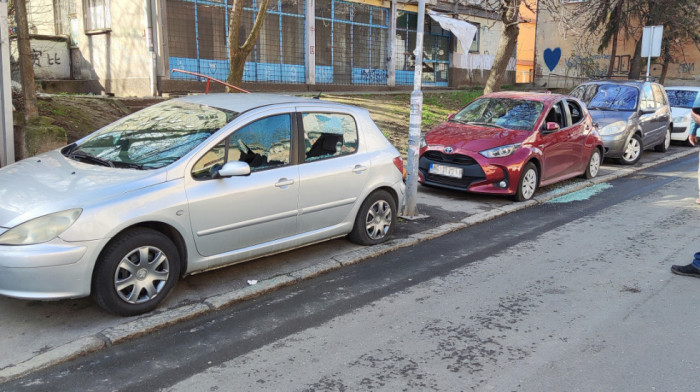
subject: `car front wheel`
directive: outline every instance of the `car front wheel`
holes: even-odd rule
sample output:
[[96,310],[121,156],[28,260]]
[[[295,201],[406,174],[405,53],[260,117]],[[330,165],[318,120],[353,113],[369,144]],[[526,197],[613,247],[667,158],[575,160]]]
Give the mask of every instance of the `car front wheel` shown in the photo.
[[671,132],[670,125],[666,130],[663,142],[660,144],[655,146],[654,149],[657,152],[663,153],[667,151],[670,146],[671,142]]
[[139,228],[124,233],[114,239],[104,250],[95,267],[92,284],[92,297],[100,307],[111,313],[122,316],[131,316],[141,314],[155,309],[171,290],[179,279],[180,263],[178,250],[171,240],[163,234],[151,229]]
[[636,163],[641,157],[642,149],[641,137],[635,133],[628,141],[623,152],[623,154],[620,159],[620,163],[627,165],[632,165]]
[[394,230],[396,223],[396,203],[393,197],[385,190],[377,190],[368,196],[362,204],[356,217],[353,228],[348,237],[352,242],[363,245],[372,245],[384,242],[390,237]]
[[516,193],[513,197],[515,201],[525,201],[530,199],[534,194],[537,188],[538,182],[538,175],[537,170],[535,166],[532,162],[526,164],[521,173],[521,175]]

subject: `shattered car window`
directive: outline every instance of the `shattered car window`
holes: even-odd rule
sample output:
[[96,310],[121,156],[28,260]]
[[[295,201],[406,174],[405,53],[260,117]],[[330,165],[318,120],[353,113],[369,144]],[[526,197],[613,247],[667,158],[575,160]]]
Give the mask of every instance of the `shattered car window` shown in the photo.
[[204,105],[174,100],[155,105],[135,113],[105,127],[77,146],[64,152],[66,156],[83,162],[101,164],[107,166],[146,169],[160,168],[175,162],[235,118],[239,114],[233,111],[211,107]]
[[503,98],[483,98],[473,102],[456,114],[451,121],[460,123],[517,130],[530,131],[534,129],[535,124],[543,109],[544,106],[542,102],[519,99]]
[[671,106],[675,107],[686,108],[692,108],[698,98],[699,92],[695,91],[683,90],[666,90],[667,95]]
[[639,91],[636,87],[615,84],[604,84],[600,85],[596,85],[595,95],[586,104],[590,110],[614,110],[631,111],[636,109]]

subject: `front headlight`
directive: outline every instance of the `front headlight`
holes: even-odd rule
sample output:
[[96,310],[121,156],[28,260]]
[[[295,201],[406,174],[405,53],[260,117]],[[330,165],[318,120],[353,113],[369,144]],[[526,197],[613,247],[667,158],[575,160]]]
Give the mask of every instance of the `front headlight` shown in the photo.
[[502,146],[486,150],[480,152],[481,155],[488,158],[492,158],[505,157],[513,154],[521,145],[521,143],[517,143],[519,144],[514,144]]
[[47,215],[36,218],[21,224],[7,231],[0,236],[0,245],[29,245],[47,242],[55,238],[65,231],[75,222],[82,212],[82,209],[77,208]]
[[427,141],[426,143],[425,136],[423,135],[421,135],[419,144],[419,148],[421,149],[427,146]]
[[627,125],[628,124],[624,121],[619,121],[607,125],[603,127],[599,130],[600,135],[611,135],[618,134],[622,132],[626,129]]
[[687,114],[689,115],[673,117],[672,122],[675,124],[673,125],[678,125],[690,122],[690,114]]

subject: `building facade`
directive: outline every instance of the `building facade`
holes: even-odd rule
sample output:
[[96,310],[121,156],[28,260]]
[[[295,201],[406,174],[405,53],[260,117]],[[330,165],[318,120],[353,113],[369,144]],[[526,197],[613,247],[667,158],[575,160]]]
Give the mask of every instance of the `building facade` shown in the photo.
[[[602,53],[597,50],[600,43],[600,35],[587,33],[584,26],[589,20],[586,10],[589,5],[587,0],[563,0],[557,12],[543,8],[538,10],[536,42],[536,84],[556,88],[573,88],[582,81],[592,78],[606,77],[612,56],[612,42]],[[677,61],[669,64],[664,84],[668,86],[679,85],[691,85],[700,86],[700,68],[696,68],[696,63],[700,63],[700,51],[695,43],[688,43],[677,57]],[[628,76],[637,41],[641,39],[643,26],[637,26],[632,37],[626,37],[621,34],[617,41],[617,48],[614,56],[612,78],[624,79]],[[661,58],[651,58],[650,77],[658,80],[661,75],[663,66]],[[645,77],[645,66],[640,77]]]
[[[233,0],[119,0],[32,0],[29,4],[31,32],[40,35],[64,36],[70,59],[70,77],[43,83],[48,89],[71,90],[67,86],[75,82],[95,93],[142,96],[173,92],[190,91],[201,84],[198,77],[173,71],[177,69],[199,73],[223,80],[228,77],[228,24]],[[269,0],[265,21],[254,50],[247,59],[244,72],[244,87],[258,89],[306,90],[408,88],[413,84],[418,16],[416,3],[375,0]],[[468,22],[478,28],[468,53],[464,53],[453,34],[426,15],[424,24],[423,83],[425,87],[456,87],[484,84],[493,63],[502,26],[496,15],[477,8],[431,0],[426,3],[429,8]],[[259,8],[259,0],[246,0],[240,30],[241,40],[245,39],[252,26]],[[512,58],[506,81],[515,82],[515,58]]]

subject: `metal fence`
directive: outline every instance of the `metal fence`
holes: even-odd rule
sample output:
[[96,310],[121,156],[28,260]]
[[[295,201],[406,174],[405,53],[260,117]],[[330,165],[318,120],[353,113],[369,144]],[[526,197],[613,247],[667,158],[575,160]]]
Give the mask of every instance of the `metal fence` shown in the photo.
[[[387,67],[388,47],[390,36],[390,12],[387,8],[339,0],[316,0],[315,5],[315,84],[356,85],[386,85],[388,76]],[[233,0],[166,0],[169,69],[178,68],[207,75],[219,79],[226,79],[228,75],[228,21]],[[299,84],[306,83],[305,52],[305,0],[270,0],[265,21],[254,50],[247,59],[243,78],[244,82],[259,82]],[[426,85],[447,86],[451,37],[450,33],[441,29],[437,23],[427,18],[424,39],[424,57],[423,78]],[[413,85],[414,58],[412,52],[415,47],[417,14],[399,10],[397,17],[397,29],[395,37],[396,85]],[[256,16],[259,0],[246,0],[240,31],[240,45],[247,38]],[[170,79],[196,79],[196,76],[170,72]]]

